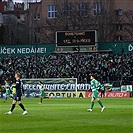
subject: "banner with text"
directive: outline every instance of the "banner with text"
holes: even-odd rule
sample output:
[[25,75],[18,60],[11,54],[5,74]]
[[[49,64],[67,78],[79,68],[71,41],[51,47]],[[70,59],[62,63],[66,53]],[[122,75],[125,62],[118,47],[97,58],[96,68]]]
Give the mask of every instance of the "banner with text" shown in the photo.
[[39,91],[39,85],[37,84],[40,80],[41,81],[46,91],[77,91],[75,90],[80,91],[85,91],[90,90],[90,84],[77,84],[77,79],[73,78],[49,78],[47,79],[22,79],[23,81],[23,86],[25,91],[35,92]]
[[[75,91],[71,91],[61,92],[62,91],[56,92],[58,91],[54,92],[56,91],[51,92],[49,91],[45,91],[45,96],[43,97],[48,98],[85,98],[85,91],[79,91],[76,93]],[[40,97],[40,93],[38,92],[27,92],[25,96],[28,98],[33,97],[31,98]]]
[[54,50],[55,52],[56,45],[54,44],[33,44],[31,45],[1,45],[0,48],[0,56],[4,57],[5,56],[33,56],[31,55],[38,56],[48,55],[51,54]]
[[[47,91],[71,91],[75,90],[75,84],[66,84],[68,85],[62,84],[44,84],[44,88],[45,87]],[[23,85],[25,90],[28,91],[39,91],[39,86],[36,84],[25,84]],[[80,91],[86,91],[90,90],[90,84],[77,84],[77,90]]]
[[81,91],[77,92],[77,97],[76,97],[76,93],[73,91],[71,92],[47,92],[45,93],[45,97],[56,98],[81,98],[85,98],[85,91]]
[[[106,92],[105,95],[106,98],[129,98],[130,97],[130,93],[128,92]],[[92,92],[86,92],[86,98],[91,98],[92,96]],[[100,94],[99,92],[99,98],[100,96],[101,92]]]
[[114,42],[112,43],[99,43],[99,50],[112,50],[113,52],[113,54],[132,54],[133,52],[133,42]]

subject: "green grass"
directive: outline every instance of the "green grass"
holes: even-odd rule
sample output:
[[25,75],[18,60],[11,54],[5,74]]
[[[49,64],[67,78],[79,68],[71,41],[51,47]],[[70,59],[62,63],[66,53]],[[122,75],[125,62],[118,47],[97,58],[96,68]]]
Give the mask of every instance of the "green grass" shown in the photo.
[[100,113],[101,109],[98,104],[99,103],[95,103],[94,109],[91,113],[86,111],[86,110],[90,105],[90,99],[45,99],[44,98],[42,106],[37,104],[39,100],[40,99],[22,99],[23,102],[28,111],[28,115],[27,116],[23,116],[21,115],[23,111],[22,111],[18,105],[16,107],[12,115],[5,115],[4,113],[8,111],[10,109],[11,105],[11,101],[12,100],[8,99],[7,103],[3,103],[2,99],[0,99],[0,104],[1,102],[0,109],[0,133],[90,133],[133,133],[133,119],[132,121],[133,115],[133,99],[129,98],[130,99],[108,99],[104,98],[106,99],[101,99],[103,103],[106,107],[105,112]]

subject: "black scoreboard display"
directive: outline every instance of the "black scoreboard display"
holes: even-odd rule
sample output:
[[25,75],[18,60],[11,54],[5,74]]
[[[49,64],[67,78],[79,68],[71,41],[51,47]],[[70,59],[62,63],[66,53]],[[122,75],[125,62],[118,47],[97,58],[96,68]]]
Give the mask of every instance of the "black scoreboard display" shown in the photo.
[[56,34],[56,43],[58,47],[78,47],[76,46],[84,47],[92,45],[96,45],[97,39],[97,32],[96,30],[92,30],[90,31],[57,31]]

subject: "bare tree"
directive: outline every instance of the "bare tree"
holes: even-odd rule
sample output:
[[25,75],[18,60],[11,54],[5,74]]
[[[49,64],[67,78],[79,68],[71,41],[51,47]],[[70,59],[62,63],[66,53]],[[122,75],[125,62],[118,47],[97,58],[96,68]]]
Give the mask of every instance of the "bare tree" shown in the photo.
[[12,14],[13,15],[9,16],[7,15],[5,18],[5,29],[3,35],[4,33],[4,43],[7,44],[27,44],[28,42],[28,31],[27,33],[28,29],[26,23],[22,23],[18,22],[18,20],[16,16]]
[[5,27],[6,26],[2,25],[0,27],[0,44],[4,44],[4,39]]
[[[49,35],[45,33],[44,38],[46,34],[47,35],[52,39],[50,41],[54,42],[55,38],[55,32],[58,30],[90,30],[94,29],[98,30],[99,36],[99,41],[105,41],[109,40],[112,32],[114,28],[113,27],[111,24],[113,15],[110,8],[110,1],[102,0],[95,1],[95,4],[97,5],[93,5],[94,3],[89,2],[91,1],[86,1],[80,2],[77,0],[72,1],[74,2],[70,2],[67,0],[61,1],[63,0],[56,0],[55,3],[55,4],[57,7],[57,19],[52,19],[45,18],[45,20],[43,20],[43,23],[45,23],[45,29],[48,29],[44,31],[46,31],[48,30],[50,34]],[[96,11],[94,15],[94,6],[96,6],[100,9],[98,9]]]
[[119,20],[120,19],[116,20],[119,21],[119,22],[122,26],[122,36],[124,36],[123,42],[124,41],[133,41],[133,10],[128,10],[124,12],[121,19]]
[[[80,2],[82,1],[76,0],[55,0],[54,5],[56,5],[57,10],[56,17],[51,19],[47,17],[43,19],[39,22],[36,21],[32,22],[31,27],[31,40],[37,40],[34,38],[40,37],[41,42],[44,43],[55,43],[55,32],[59,30],[97,30],[98,32],[98,41],[101,42],[107,42],[111,41],[111,42],[115,41],[115,36],[117,35],[116,26],[117,23],[123,23],[123,18],[119,19],[115,12],[113,7],[111,4],[111,0],[96,0],[92,3],[91,1],[87,0]],[[124,35],[127,31],[128,35],[129,33],[128,39],[131,39],[132,35],[132,25],[128,25],[128,29],[126,25],[125,26],[125,33],[123,32]],[[126,17],[127,23],[131,23],[131,12],[127,11],[127,13],[122,17]],[[36,9],[30,12],[39,12],[40,9],[39,5],[36,5]],[[34,31],[37,26],[40,30],[40,34],[36,33],[36,36]]]
[[63,0],[56,0],[55,3],[55,4],[57,7],[57,20],[56,18],[54,19],[44,18],[46,19],[42,21],[45,23],[45,27],[50,34],[48,35],[51,40],[49,41],[54,42],[55,42],[55,32],[59,30],[80,30],[93,29],[92,25],[91,25],[93,20],[91,14],[91,9],[90,11],[91,5],[89,1],[80,3],[76,0],[72,2],[70,2],[67,0],[61,1]]

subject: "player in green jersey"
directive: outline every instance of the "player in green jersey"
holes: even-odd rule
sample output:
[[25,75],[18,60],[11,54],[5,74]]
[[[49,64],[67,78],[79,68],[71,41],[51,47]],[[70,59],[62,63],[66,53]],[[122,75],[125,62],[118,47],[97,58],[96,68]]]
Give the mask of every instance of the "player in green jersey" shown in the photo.
[[11,87],[12,95],[13,98],[15,94],[16,96],[16,84],[14,82]]
[[98,97],[98,90],[101,86],[102,87],[101,83],[97,81],[94,77],[94,75],[91,75],[90,77],[91,81],[91,85],[92,93],[91,105],[90,109],[87,109],[87,111],[92,112],[92,110],[94,106],[94,101],[96,100],[98,102],[102,109],[101,112],[103,112],[105,108],[102,103]]
[[4,102],[6,102],[8,97],[9,95],[10,97],[10,87],[9,83],[5,80],[5,86],[4,87],[6,91],[5,96]]
[[40,102],[37,104],[42,104],[42,100],[43,100],[45,94],[44,89],[44,87],[41,81],[40,80],[38,84],[39,84],[38,88],[39,86],[40,94]]

